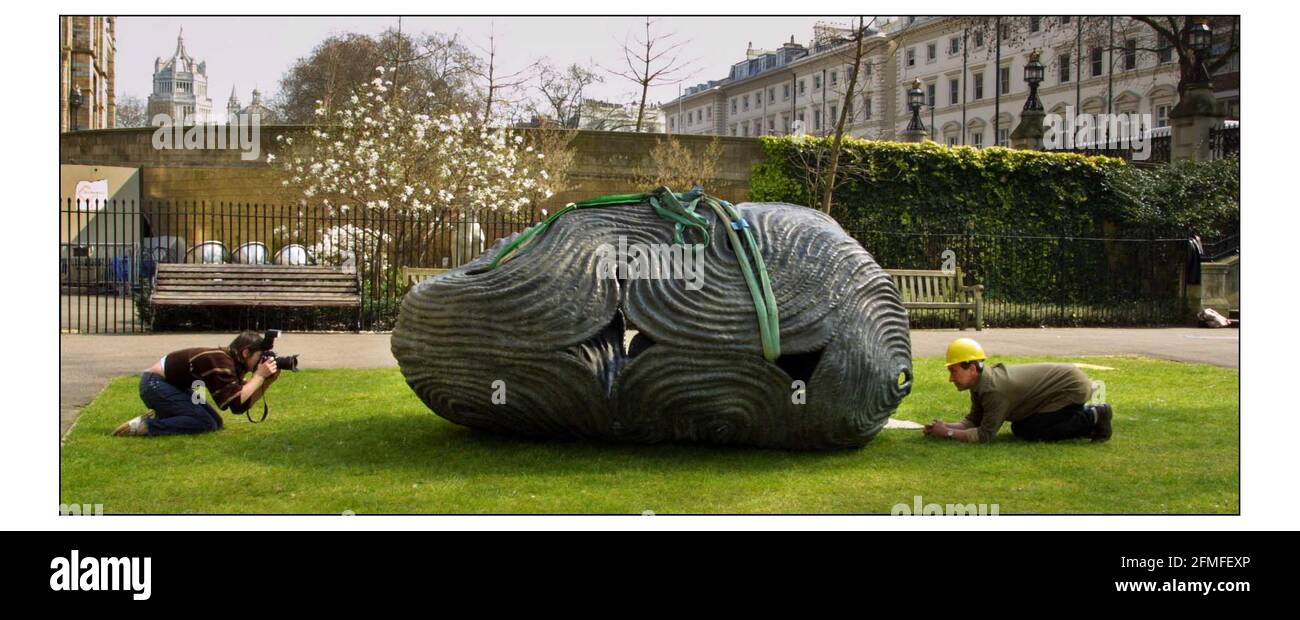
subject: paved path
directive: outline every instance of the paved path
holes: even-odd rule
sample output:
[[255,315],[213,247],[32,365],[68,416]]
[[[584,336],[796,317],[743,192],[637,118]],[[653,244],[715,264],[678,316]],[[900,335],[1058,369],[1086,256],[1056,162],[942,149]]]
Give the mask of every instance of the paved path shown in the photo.
[[[913,330],[913,354],[917,357],[941,357],[949,341],[956,337],[969,336],[978,339],[990,355],[1136,355],[1238,368],[1238,331],[1234,329],[1162,328],[1138,329],[1088,328],[1058,329],[989,329],[981,332],[950,330]],[[222,346],[233,340],[234,333],[190,333],[182,334],[112,335],[60,335],[60,434],[67,432],[82,407],[91,402],[112,377],[140,373],[166,352],[193,346]],[[357,368],[396,367],[396,361],[390,354],[390,334],[286,334],[277,341],[278,353],[299,353],[306,368]]]

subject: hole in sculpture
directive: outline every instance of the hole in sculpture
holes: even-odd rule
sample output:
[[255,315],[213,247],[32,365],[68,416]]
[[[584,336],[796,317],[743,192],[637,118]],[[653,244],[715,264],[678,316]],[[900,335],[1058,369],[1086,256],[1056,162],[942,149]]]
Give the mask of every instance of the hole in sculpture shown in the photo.
[[809,382],[825,350],[820,348],[809,352],[780,355],[774,363],[793,379],[803,381],[805,385]]

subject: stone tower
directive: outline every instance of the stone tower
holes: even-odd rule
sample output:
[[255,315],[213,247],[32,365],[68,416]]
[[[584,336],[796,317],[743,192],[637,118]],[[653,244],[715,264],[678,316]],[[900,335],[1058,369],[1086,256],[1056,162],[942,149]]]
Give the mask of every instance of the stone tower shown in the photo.
[[155,60],[153,79],[153,93],[148,97],[147,114],[150,119],[159,114],[167,114],[177,123],[181,119],[193,123],[205,123],[210,121],[212,102],[208,94],[208,78],[206,72],[206,62],[197,61],[187,53],[184,46],[182,29],[177,38],[176,48],[172,56],[165,60],[160,57]]

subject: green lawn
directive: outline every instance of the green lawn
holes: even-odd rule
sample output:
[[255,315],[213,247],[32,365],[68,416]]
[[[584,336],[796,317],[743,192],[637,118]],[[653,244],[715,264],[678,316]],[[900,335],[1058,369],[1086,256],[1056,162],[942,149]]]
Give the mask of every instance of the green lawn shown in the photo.
[[[916,431],[886,430],[864,449],[827,453],[806,453],[690,445],[636,446],[586,442],[541,443],[499,437],[460,427],[435,416],[414,397],[397,370],[308,370],[282,377],[270,394],[271,416],[260,426],[227,414],[224,431],[199,437],[117,438],[108,435],[115,426],[144,409],[137,396],[138,375],[115,380],[86,408],[61,448],[61,503],[102,504],[106,513],[629,513],[885,513],[919,495],[924,503],[998,504],[1001,513],[1237,513],[1239,505],[1237,370],[1135,358],[1072,358],[1005,358],[997,361],[1075,361],[1114,368],[1084,370],[1106,383],[1108,400],[1116,407],[1115,436],[1110,443],[1030,444],[1013,438],[1008,425],[991,445],[968,445],[926,438]],[[896,417],[909,420],[960,419],[970,400],[947,383],[941,359],[916,360],[916,386]]]

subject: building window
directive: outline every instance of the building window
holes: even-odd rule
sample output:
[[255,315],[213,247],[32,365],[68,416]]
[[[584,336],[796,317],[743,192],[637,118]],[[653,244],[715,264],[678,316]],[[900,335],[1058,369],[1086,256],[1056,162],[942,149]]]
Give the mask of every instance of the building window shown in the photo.
[[782,96],[783,101],[789,99],[790,93],[790,84],[784,84],[783,87],[783,98]]
[[1058,81],[1061,83],[1066,83],[1070,81],[1071,77],[1071,55],[1068,53],[1060,53],[1057,55],[1058,71]]
[[958,138],[955,136],[947,136],[947,146],[952,147],[958,146]]
[[1031,16],[1029,19],[1029,28],[1031,33],[1038,33],[1041,29],[1041,17],[1035,17]]
[[958,79],[953,78],[949,80],[949,95],[950,93],[949,102],[951,106],[959,103],[960,95],[960,87]]
[[768,120],[768,127],[769,133],[775,133],[776,129],[776,122],[774,117],[770,117]]
[[977,148],[982,148],[982,131],[971,131],[971,145]]
[[[737,103],[735,98],[731,98],[730,102],[731,114],[737,114]],[[734,131],[733,134],[734,136]]]
[[755,107],[761,107],[763,103],[763,93],[761,90],[753,94],[755,97]]
[[830,80],[829,82],[832,87],[838,86],[838,71],[830,71]]
[[1103,74],[1103,50],[1099,47],[1092,47],[1090,55],[1091,77],[1097,77]]
[[1172,61],[1173,45],[1162,35],[1160,35],[1160,47],[1157,52],[1157,60],[1159,64],[1164,64]]
[[743,95],[743,100],[742,109],[746,111],[750,110],[750,95]]
[[1155,107],[1155,127],[1169,127],[1169,114],[1171,110],[1171,104],[1160,104]]
[[675,117],[670,117],[669,122],[669,129],[671,130],[675,130],[676,128],[676,117],[674,116]]
[[1005,95],[1010,94],[1010,85],[1011,79],[1010,75],[1011,69],[1008,65],[1005,67],[1001,67],[999,71],[999,88],[1000,94]]
[[1010,30],[1010,24],[1001,24],[999,31],[1000,36],[1001,40],[1008,40],[1010,37],[1011,28]]
[[905,63],[907,67],[915,67],[915,48],[908,48],[906,51],[906,63]]
[[818,90],[822,88],[822,82],[821,77],[818,73],[813,76],[813,89]]
[[1124,64],[1125,70],[1132,70],[1137,68],[1137,43],[1135,39],[1129,39],[1125,41],[1124,58]]
[[863,104],[864,116],[865,120],[871,120],[873,115],[872,100],[871,94],[866,94],[863,99]]
[[1010,128],[1001,128],[1001,126],[998,130],[998,134],[997,143],[998,146],[1007,147],[1009,146],[1009,140]]
[[806,91],[805,84],[806,80],[802,79],[798,81],[798,96],[803,96]]
[[788,134],[790,131],[790,117],[788,113],[783,113],[781,117],[782,121],[782,132]]
[[838,123],[839,113],[837,104],[832,104],[830,107],[830,115],[828,120],[833,123]]
[[818,131],[822,129],[822,114],[820,109],[814,110],[813,123],[813,129]]
[[984,95],[983,88],[983,73],[978,73],[973,75],[974,81],[974,99],[978,100],[982,99]]
[[729,126],[729,132],[731,136],[737,136],[737,125],[733,124]]
[[1062,25],[1069,25],[1071,22],[1071,16],[1061,16],[1060,19],[1059,23]]
[[976,30],[974,33],[974,40],[976,49],[984,47],[984,34],[982,30]]
[[934,62],[937,58],[937,44],[933,42],[927,43],[927,62]]
[[865,74],[866,78],[870,79],[873,74],[873,66],[869,62],[864,65],[865,69]]
[[769,87],[768,92],[767,99],[769,103],[773,103],[776,101],[775,96],[775,87]]
[[960,51],[960,37],[951,37],[949,40],[948,52],[949,56],[958,54]]
[[933,108],[936,104],[936,83],[931,82],[926,85],[926,95],[927,105]]
[[757,136],[763,135],[762,126],[762,119],[755,119],[753,122],[754,135]]

